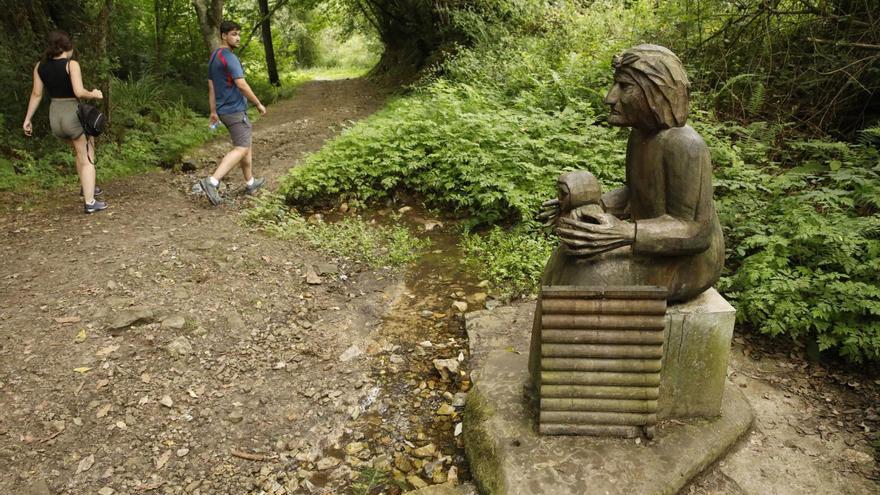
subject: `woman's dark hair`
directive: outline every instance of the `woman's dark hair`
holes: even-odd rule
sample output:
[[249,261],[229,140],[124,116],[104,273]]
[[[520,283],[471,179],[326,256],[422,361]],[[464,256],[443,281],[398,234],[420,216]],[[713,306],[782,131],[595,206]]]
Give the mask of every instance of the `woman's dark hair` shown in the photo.
[[236,30],[241,31],[241,26],[237,23],[233,21],[225,20],[221,22],[219,28],[220,34],[226,34],[231,31]]
[[60,55],[66,51],[72,50],[73,46],[72,40],[68,34],[61,30],[52,30],[47,37],[47,45],[45,53],[47,59],[51,59]]

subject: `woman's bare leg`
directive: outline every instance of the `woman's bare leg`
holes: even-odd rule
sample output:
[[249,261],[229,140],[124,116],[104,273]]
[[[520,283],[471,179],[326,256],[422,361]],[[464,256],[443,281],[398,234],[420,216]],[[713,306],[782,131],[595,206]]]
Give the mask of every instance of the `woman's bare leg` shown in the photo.
[[84,200],[86,204],[91,204],[94,200],[94,194],[96,173],[94,166],[89,160],[89,154],[87,151],[86,135],[82,135],[70,142],[74,148],[76,157],[76,167],[82,187]]

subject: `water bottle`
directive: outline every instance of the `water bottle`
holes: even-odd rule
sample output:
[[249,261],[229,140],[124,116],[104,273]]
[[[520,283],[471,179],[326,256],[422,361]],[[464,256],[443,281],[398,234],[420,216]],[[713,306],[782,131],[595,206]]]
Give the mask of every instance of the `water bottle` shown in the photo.
[[212,131],[217,131],[215,130],[219,127],[220,123],[219,121],[216,121],[209,124],[209,129]]

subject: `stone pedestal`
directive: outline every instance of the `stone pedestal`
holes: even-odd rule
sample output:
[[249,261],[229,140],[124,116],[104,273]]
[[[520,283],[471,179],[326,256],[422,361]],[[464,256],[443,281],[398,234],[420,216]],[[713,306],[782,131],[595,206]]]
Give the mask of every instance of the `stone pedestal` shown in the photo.
[[[465,408],[463,435],[471,472],[482,493],[496,495],[538,495],[619,494],[674,495],[702,470],[723,456],[748,429],[752,421],[752,411],[738,387],[727,384],[721,411],[713,414],[711,419],[697,418],[659,422],[655,439],[638,441],[595,437],[538,435],[536,420],[536,411],[525,395],[531,381],[526,367],[529,344],[527,330],[533,320],[534,303],[526,303],[515,306],[467,314],[467,330],[470,345],[473,387]],[[667,376],[667,384],[693,393],[696,385],[680,375],[686,370],[677,368],[676,381]],[[711,311],[681,312],[673,309],[672,322],[679,314],[683,320],[696,320]],[[696,383],[715,383],[705,378],[721,376],[724,388],[723,371],[720,375],[704,372],[695,375]],[[712,347],[690,345],[681,349],[708,349]],[[690,321],[682,328],[693,329]],[[719,391],[711,396],[721,400]]]
[[661,373],[658,406],[658,419],[699,417],[710,418],[718,416],[721,412],[731,340],[735,319],[735,310],[713,287],[694,299],[682,304],[667,307],[663,363]]

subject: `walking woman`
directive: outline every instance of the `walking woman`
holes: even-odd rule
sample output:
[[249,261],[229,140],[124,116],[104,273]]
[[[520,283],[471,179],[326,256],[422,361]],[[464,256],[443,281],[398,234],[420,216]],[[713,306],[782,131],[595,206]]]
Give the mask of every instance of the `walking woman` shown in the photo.
[[77,113],[78,98],[103,99],[102,91],[95,89],[90,91],[84,90],[79,62],[71,59],[73,52],[73,44],[68,34],[59,30],[49,32],[45,59],[37,63],[33,72],[33,86],[23,127],[25,135],[31,136],[33,131],[31,119],[41,102],[44,86],[48,92],[51,99],[49,115],[51,130],[55,136],[69,142],[75,151],[76,161],[76,169],[80,179],[85,213],[90,214],[106,209],[108,205],[94,198],[103,192],[95,186],[96,174],[94,166],[94,146],[89,146]]

